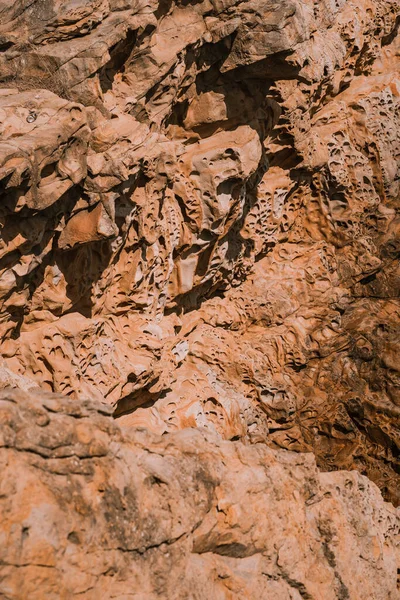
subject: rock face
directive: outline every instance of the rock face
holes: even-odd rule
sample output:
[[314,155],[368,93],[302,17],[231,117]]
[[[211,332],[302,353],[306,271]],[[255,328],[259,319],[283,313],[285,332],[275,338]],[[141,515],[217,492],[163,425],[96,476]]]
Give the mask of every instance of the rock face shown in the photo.
[[238,599],[295,600],[398,599],[397,574],[400,520],[398,511],[384,502],[377,487],[358,472],[319,473],[312,455],[270,450],[265,444],[250,445],[221,441],[216,435],[192,429],[160,437],[143,430],[122,429],[107,415],[107,405],[42,393],[3,392],[0,399],[2,413],[0,502],[2,518],[0,529],[0,596],[5,599],[52,600],[63,598],[141,599],[223,600]]
[[[13,397],[7,390],[6,447],[16,444],[5,461],[6,546],[4,597],[74,597],[144,598],[358,599],[365,583],[362,598],[397,598],[393,574],[395,540],[382,499],[364,474],[379,486],[385,500],[400,505],[400,214],[400,83],[400,0],[40,0],[0,0],[0,387],[17,388]],[[318,473],[309,453],[322,471],[355,470],[360,473]],[[119,424],[101,415],[105,402]],[[16,493],[21,512],[8,499]]]
[[321,468],[357,468],[378,483],[386,498],[399,503],[400,348],[399,335],[399,108],[399,0],[216,2],[148,2],[144,0],[27,1],[14,2],[0,1],[0,134],[1,218],[0,325],[6,384],[15,377],[75,398],[106,398],[127,426],[145,426],[159,434],[194,426],[212,429],[224,439],[265,442],[276,447],[314,452]]

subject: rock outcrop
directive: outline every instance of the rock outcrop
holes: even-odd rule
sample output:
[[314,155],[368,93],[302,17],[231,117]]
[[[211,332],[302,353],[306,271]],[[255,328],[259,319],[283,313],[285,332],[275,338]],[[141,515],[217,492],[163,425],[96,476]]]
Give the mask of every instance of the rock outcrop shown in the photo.
[[0,0],[0,388],[7,388],[4,414],[5,476],[0,501],[5,503],[3,590],[6,598],[98,598],[227,598],[329,600],[368,598],[399,598],[395,583],[395,512],[381,500],[374,481],[387,502],[400,505],[400,217],[400,85],[400,0],[17,0]]
[[157,437],[145,430],[122,429],[109,415],[108,405],[37,392],[3,392],[0,399],[2,413],[0,502],[2,518],[0,529],[0,594],[3,599],[57,600],[61,598],[158,600],[255,599],[272,600],[335,600],[356,599],[393,600],[399,598],[397,587],[400,518],[397,510],[384,503],[377,487],[358,472],[319,473],[312,455],[270,450],[265,444],[249,445],[224,441],[212,434],[193,429]]
[[157,3],[144,0],[34,1],[1,2],[0,104],[1,247],[0,331],[5,370],[47,389],[77,398],[106,398],[126,424],[145,426],[160,434],[191,426],[211,428],[224,439],[261,440],[278,447],[315,452],[321,468],[357,468],[378,483],[386,498],[399,503],[399,238],[399,118],[398,1],[297,1]]

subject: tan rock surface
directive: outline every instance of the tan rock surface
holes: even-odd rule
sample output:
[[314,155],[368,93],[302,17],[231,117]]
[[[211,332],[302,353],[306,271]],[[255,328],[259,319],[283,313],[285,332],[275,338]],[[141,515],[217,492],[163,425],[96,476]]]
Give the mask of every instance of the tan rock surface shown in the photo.
[[326,600],[362,599],[387,600],[399,598],[397,587],[400,517],[398,509],[384,503],[377,487],[357,472],[319,473],[312,455],[270,450],[264,443],[251,446],[223,441],[211,434],[192,429],[160,437],[143,430],[122,429],[109,415],[110,409],[104,404],[86,401],[78,402],[58,395],[4,391],[0,398],[2,420],[0,502],[2,518],[0,529],[0,593],[3,600],[78,598],[86,599],[203,599]]
[[[209,502],[196,523],[190,495],[175,465],[171,477],[179,480],[169,497],[163,483],[149,504],[169,513],[174,502],[182,508],[183,527],[178,511],[152,521],[154,554],[109,542],[112,528],[104,521],[97,534],[91,515],[97,493],[83,472],[77,495],[86,507],[80,517],[69,514],[55,476],[40,483],[28,503],[34,516],[41,493],[51,504],[50,530],[37,531],[31,557],[9,559],[8,593],[34,597],[39,575],[21,574],[37,565],[51,598],[98,595],[108,577],[107,552],[111,551],[118,587],[108,597],[227,598],[356,599],[365,579],[372,599],[396,598],[392,576],[396,540],[389,531],[382,566],[383,530],[373,511],[385,510],[376,488],[360,475],[369,477],[393,505],[400,505],[400,274],[399,175],[400,155],[399,0],[219,0],[190,2],[143,0],[0,0],[0,387],[18,388],[31,396],[14,395],[15,417],[30,426],[30,403],[42,403],[36,388],[68,397],[54,400],[60,420],[52,424],[73,432],[78,425],[68,411],[88,410],[90,439],[105,428],[105,454],[98,457],[100,475],[122,491],[124,479],[141,486],[140,455],[153,444],[166,470],[169,447],[195,470],[192,446],[204,447],[203,469],[211,480],[232,481],[231,503],[238,505],[214,531],[211,515],[217,483],[198,491],[199,502]],[[297,478],[285,470],[285,459],[306,480],[310,471],[323,492],[322,510],[339,537],[337,554],[313,524],[318,508],[308,508],[302,491],[293,509],[286,498],[280,515],[311,514],[288,539],[292,539],[290,572],[272,556],[285,534],[267,520],[266,530],[257,531],[258,504],[246,478],[264,461],[277,461],[278,477]],[[65,519],[67,529],[76,517],[84,533],[69,551],[57,537],[48,545],[56,521]],[[107,444],[119,438],[134,462],[119,474]],[[267,474],[261,493],[265,514],[281,495],[278,481],[266,492]],[[87,399],[107,404],[122,428],[87,407]],[[345,487],[346,477],[366,490],[327,498],[325,490]],[[243,497],[234,498],[235,479],[242,482],[236,455],[245,456]],[[34,453],[26,452],[20,478],[30,478]],[[378,535],[359,533],[354,521],[365,518]],[[6,509],[16,524],[24,494]],[[17,552],[19,532],[11,527],[9,551]],[[321,471],[347,470],[351,473],[318,474],[308,453],[313,453]],[[156,588],[169,575],[168,559],[176,563],[175,579]],[[119,504],[109,522],[124,520],[125,505]],[[244,556],[215,552],[225,542]],[[58,477],[73,477],[72,459]],[[85,572],[82,556],[95,556]],[[314,550],[320,575],[311,568]],[[41,562],[41,544],[51,563]],[[132,526],[130,512],[122,528]]]
[[377,482],[387,498],[399,503],[399,360],[398,206],[399,194],[399,120],[398,1],[316,2],[312,0],[175,4],[122,0],[27,2],[1,3],[0,104],[1,247],[0,296],[0,329],[5,369],[44,388],[78,398],[106,398],[126,424],[146,426],[160,434],[193,425],[214,429],[225,439],[262,440],[275,446],[313,452],[322,468],[357,468]]

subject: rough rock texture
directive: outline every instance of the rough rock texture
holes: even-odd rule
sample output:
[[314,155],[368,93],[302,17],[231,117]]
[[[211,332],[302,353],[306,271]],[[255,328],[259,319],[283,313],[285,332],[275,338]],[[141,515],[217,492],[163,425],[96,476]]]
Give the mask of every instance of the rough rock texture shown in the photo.
[[394,600],[400,597],[397,587],[397,569],[400,562],[400,516],[393,506],[384,502],[377,487],[358,472],[319,473],[312,455],[270,450],[265,444],[249,445],[224,441],[212,434],[193,429],[158,437],[145,430],[123,429],[110,418],[108,405],[86,401],[78,402],[61,396],[13,391],[1,393],[0,503],[2,518],[0,526],[0,595],[3,600],[58,600],[62,598],[140,600],[246,600]]
[[[18,388],[6,394],[4,442],[8,449],[0,482],[6,517],[3,595],[7,598],[149,598],[339,600],[396,598],[394,513],[364,475],[377,484],[385,499],[400,505],[400,76],[400,0],[0,0],[0,387]],[[103,415],[105,403],[119,423]],[[65,396],[44,397],[43,390]]]
[[323,469],[356,468],[377,482],[387,499],[399,503],[399,440],[400,388],[399,287],[400,223],[397,211],[399,200],[399,0],[288,0],[183,2],[134,0],[18,0],[0,0],[0,166],[1,186],[0,331],[4,364],[0,380],[26,388],[33,384],[77,398],[106,398],[126,424],[145,426],[159,434],[195,425],[216,431],[222,438],[261,441],[284,448],[314,452]]

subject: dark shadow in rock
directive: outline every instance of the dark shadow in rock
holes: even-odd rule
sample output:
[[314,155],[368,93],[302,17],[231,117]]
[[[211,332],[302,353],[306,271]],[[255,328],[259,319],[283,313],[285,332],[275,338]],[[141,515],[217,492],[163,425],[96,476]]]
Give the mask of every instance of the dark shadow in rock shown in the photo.
[[92,310],[94,305],[92,297],[93,287],[101,277],[104,271],[109,265],[112,254],[111,245],[109,240],[90,242],[67,251],[56,250],[54,253],[54,261],[62,272],[67,283],[67,296],[72,301],[72,306],[68,313],[77,312],[88,318],[92,318]]
[[137,31],[129,30],[125,38],[109,49],[110,59],[101,69],[99,72],[99,81],[103,94],[112,89],[115,76],[120,73],[123,73],[125,64],[129,57],[135,45],[137,38]]
[[151,408],[160,399],[166,396],[167,390],[163,390],[162,392],[152,393],[145,387],[144,387],[118,400],[113,415],[114,418],[116,418],[134,413],[138,408]]

